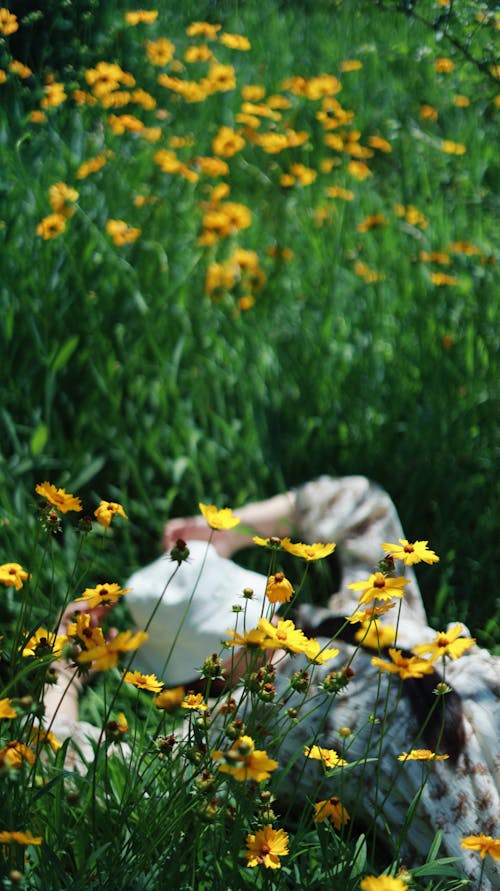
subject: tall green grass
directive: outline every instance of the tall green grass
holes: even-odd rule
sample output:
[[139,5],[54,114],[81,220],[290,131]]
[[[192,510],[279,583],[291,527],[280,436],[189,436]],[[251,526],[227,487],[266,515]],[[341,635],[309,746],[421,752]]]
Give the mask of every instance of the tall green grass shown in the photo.
[[[495,638],[496,528],[498,433],[498,247],[494,240],[498,207],[497,115],[492,82],[411,17],[386,16],[368,4],[185,3],[175,9],[160,8],[157,23],[130,28],[123,21],[124,5],[86,3],[22,21],[18,34],[0,41],[1,65],[7,72],[11,55],[34,67],[26,81],[10,74],[1,88],[0,145],[2,176],[0,313],[2,368],[0,495],[7,559],[26,559],[28,548],[18,524],[30,511],[33,485],[45,478],[87,494],[89,511],[100,497],[121,500],[134,520],[120,554],[113,556],[119,578],[158,551],[162,524],[169,515],[191,513],[200,498],[235,506],[321,474],[363,473],[379,481],[394,497],[409,538],[425,538],[452,566],[440,587],[430,581],[424,592],[431,621],[440,624],[458,616],[488,645]],[[229,161],[231,200],[243,202],[252,212],[252,227],[210,249],[197,244],[209,179],[193,183],[160,171],[152,156],[173,137],[192,135],[193,144],[177,151],[183,161],[212,153],[211,141],[222,124],[234,125],[244,84],[263,84],[271,95],[286,77],[325,73],[342,78],[341,105],[353,110],[363,146],[373,133],[391,141],[392,154],[377,151],[368,163],[374,175],[360,183],[346,172],[347,157],[327,148],[315,114],[320,103],[294,96],[286,121],[311,135],[304,146],[271,156],[249,143]],[[145,59],[144,40],[165,36],[174,41],[179,60],[191,41],[184,32],[189,22],[203,18],[221,23],[226,31],[246,34],[253,45],[248,54],[214,45],[218,59],[235,67],[238,88],[190,105],[156,83],[158,71]],[[110,110],[73,103],[70,90],[85,87],[84,70],[102,60],[120,63],[169,115],[165,121],[137,106]],[[268,281],[249,311],[240,311],[233,293],[214,303],[203,289],[209,263],[226,258],[235,245],[257,251]],[[48,187],[61,180],[80,190],[76,210],[63,235],[45,242],[35,234],[38,222],[49,212]],[[479,255],[450,254],[451,265],[441,269],[459,279],[456,285],[433,286],[429,273],[442,267],[419,260],[420,251],[438,251],[465,239],[478,246]],[[160,142],[150,143],[135,134],[112,135],[107,114],[126,111],[163,130]],[[70,96],[39,125],[28,120],[43,95],[43,79],[51,71]],[[143,230],[136,243],[117,248],[104,230],[108,218],[122,219]],[[297,161],[319,171],[311,186],[280,187],[280,174]],[[101,172],[77,181],[78,165],[106,148],[115,154]],[[429,221],[425,229],[408,223],[393,211],[396,204],[414,205]],[[360,234],[356,225],[373,213],[383,213],[388,224]],[[354,190],[352,203],[324,196],[332,183]],[[437,75],[433,62],[442,54],[454,59],[454,72]],[[442,138],[466,145],[464,156],[443,154]],[[371,285],[354,273],[357,260],[379,274]],[[418,110],[423,102],[437,107],[438,121],[422,120]],[[207,66],[197,62],[180,76],[201,78]],[[326,175],[319,166],[325,157],[338,157],[339,165]],[[360,59],[361,70],[341,73],[343,59]],[[294,251],[289,262],[266,253],[276,247]],[[466,109],[453,104],[457,92],[471,99]],[[134,195],[153,197],[155,202],[135,207]]]

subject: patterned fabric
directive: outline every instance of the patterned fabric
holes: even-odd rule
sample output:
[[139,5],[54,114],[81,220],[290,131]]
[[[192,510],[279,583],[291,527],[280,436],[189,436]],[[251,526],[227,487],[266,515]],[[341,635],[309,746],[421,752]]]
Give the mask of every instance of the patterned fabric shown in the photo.
[[[401,696],[399,680],[372,667],[370,652],[358,651],[351,665],[355,672],[347,687],[334,696],[325,693],[319,686],[325,675],[346,665],[354,655],[354,646],[336,640],[340,656],[315,672],[315,680],[306,697],[296,694],[286,703],[299,709],[299,720],[285,738],[279,753],[280,763],[292,765],[279,794],[291,801],[303,792],[303,805],[312,807],[316,801],[338,795],[353,819],[363,822],[363,813],[377,814],[380,839],[399,849],[406,864],[423,863],[438,829],[443,831],[440,855],[459,857],[465,874],[477,882],[482,863],[477,853],[460,848],[460,837],[482,833],[498,838],[500,814],[499,692],[500,688],[499,660],[476,646],[446,668],[446,680],[462,698],[466,739],[465,748],[457,762],[397,761],[398,754],[426,746],[417,736],[419,728],[407,696]],[[356,609],[358,598],[346,585],[366,577],[380,559],[382,541],[396,542],[404,536],[397,513],[388,495],[363,477],[333,479],[325,476],[297,490],[297,528],[304,541],[336,541],[343,573],[341,590],[331,597],[327,609],[305,608],[302,616],[312,628],[329,616],[347,616]],[[406,588],[397,643],[409,648],[435,637],[435,631],[427,626],[422,600],[413,572],[406,572],[412,583]],[[373,757],[372,761],[326,778],[321,762],[295,756],[306,744],[334,749],[348,761]],[[483,891],[500,889],[500,866],[488,856],[484,862]],[[286,690],[288,676],[303,665],[296,656],[281,666],[277,680],[278,692]],[[429,776],[423,792],[419,796],[408,836],[405,829],[423,778]],[[337,731],[349,726],[352,735],[346,738]],[[391,612],[380,621],[394,624]]]

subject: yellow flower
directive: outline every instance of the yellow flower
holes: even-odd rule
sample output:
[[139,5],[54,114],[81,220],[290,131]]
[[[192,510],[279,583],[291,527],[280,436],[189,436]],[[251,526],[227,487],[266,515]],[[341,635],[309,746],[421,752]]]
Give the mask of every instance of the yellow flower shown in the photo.
[[439,57],[441,58],[436,59],[434,64],[435,70],[439,73],[449,73],[453,71],[455,67],[454,63],[448,58],[444,57]]
[[254,536],[252,541],[259,546],[268,548],[272,550],[276,550],[281,549],[281,539],[276,537],[263,538],[259,536]]
[[52,731],[47,731],[42,728],[32,728],[30,735],[30,740],[38,741],[42,744],[46,744],[50,746],[51,749],[55,754],[63,745]]
[[441,141],[441,147],[442,151],[448,154],[462,155],[466,153],[467,149],[465,145],[456,142],[451,140],[445,140]]
[[220,43],[231,49],[243,51],[247,51],[251,49],[250,41],[244,36],[236,34],[224,33],[219,38]]
[[411,678],[420,678],[433,672],[434,668],[431,661],[420,658],[416,656],[407,657],[403,656],[401,651],[393,648],[389,648],[388,655],[392,661],[388,662],[378,657],[373,657],[370,663],[381,671],[385,671],[398,674],[400,678],[404,679]]
[[178,686],[176,687],[163,690],[159,695],[154,698],[153,703],[158,708],[169,712],[173,711],[179,707],[183,701],[185,696],[185,690],[183,686]]
[[429,541],[416,541],[412,543],[404,539],[399,539],[399,547],[397,544],[385,543],[381,546],[388,555],[394,559],[401,560],[408,566],[416,564],[422,561],[428,564],[439,562],[439,557],[431,550],[427,546]]
[[13,562],[0,565],[0,583],[1,583],[8,587],[12,586],[19,590],[22,588],[23,582],[29,578],[29,574],[23,570],[20,564]]
[[222,27],[220,24],[212,24],[205,22],[196,21],[191,23],[186,30],[186,34],[191,37],[194,36],[203,36],[210,40],[216,39],[217,33]]
[[17,713],[15,709],[11,705],[12,700],[8,698],[0,699],[0,719],[9,719],[17,717]]
[[248,648],[255,648],[266,649],[267,645],[266,631],[258,629],[253,629],[241,635],[236,631],[229,629],[226,632],[233,637],[233,640],[226,641],[226,646],[244,646]]
[[17,60],[13,59],[9,64],[9,68],[13,73],[17,74],[20,78],[25,79],[31,76],[32,71],[28,66]]
[[149,61],[156,66],[163,66],[168,64],[171,60],[175,52],[175,46],[171,41],[166,38],[160,38],[155,41],[146,41],[146,51]]
[[29,765],[33,765],[36,761],[36,757],[33,751],[23,743],[19,741],[12,741],[0,750],[0,772],[2,768],[13,769],[19,769],[23,766],[23,761],[27,761]]
[[347,811],[342,804],[339,798],[335,796],[329,799],[320,801],[315,804],[315,814],[314,818],[315,822],[322,822],[327,819],[339,830],[349,821],[350,817]]
[[462,94],[456,94],[453,101],[455,106],[464,108],[470,106],[470,99],[466,96]]
[[357,231],[361,233],[365,233],[373,228],[380,226],[387,225],[388,221],[385,216],[381,213],[377,213],[367,217],[357,225]]
[[459,284],[459,278],[452,276],[442,272],[435,272],[430,275],[432,283],[438,286],[454,285]]
[[78,191],[63,182],[57,182],[49,188],[49,201],[53,211],[67,217],[72,216],[75,210],[71,205],[78,200],[79,195]]
[[450,244],[448,249],[451,253],[455,253],[462,254],[466,256],[481,255],[481,249],[475,245],[467,241],[459,241],[454,243]]
[[251,779],[260,782],[269,778],[271,772],[278,767],[278,762],[269,758],[264,750],[256,750],[253,739],[249,736],[242,736],[235,740],[228,751],[214,751],[210,754],[215,761],[223,761],[219,768],[221,772],[231,774],[237,781],[244,781]]
[[91,613],[78,613],[75,621],[68,624],[67,629],[67,634],[68,638],[75,638],[79,644],[83,643],[84,647],[88,649],[105,644],[102,628],[98,626],[91,626]]
[[368,142],[370,146],[386,153],[392,153],[392,146],[388,141],[381,137],[376,135],[373,135],[368,137]]
[[75,598],[75,602],[87,602],[89,610],[104,603],[115,603],[123,595],[129,592],[131,589],[123,589],[116,583],[104,583],[92,588],[86,588],[81,597]]
[[257,831],[255,835],[249,834],[246,841],[247,849],[247,867],[254,867],[262,864],[265,868],[277,869],[281,868],[280,857],[288,855],[288,835],[283,829],[275,830],[271,826],[266,824],[264,827]]
[[19,27],[17,16],[9,11],[7,8],[0,8],[0,34],[8,36],[16,32]]
[[364,891],[407,891],[408,885],[400,878],[383,874],[377,877],[375,876],[366,876],[360,883],[360,888]]
[[418,654],[424,654],[429,653],[431,661],[436,661],[439,657],[449,656],[454,660],[458,658],[466,651],[475,644],[475,639],[460,637],[464,627],[460,624],[458,624],[446,632],[439,632],[431,643],[420,644],[413,647],[413,651]]
[[395,604],[393,601],[379,605],[373,605],[363,610],[357,610],[350,616],[345,618],[352,624],[359,622],[368,622],[372,621],[379,616],[394,608]]
[[279,619],[277,626],[272,625],[267,619],[261,618],[258,623],[258,629],[264,632],[266,636],[262,643],[262,648],[267,649],[283,649],[289,652],[300,653],[306,653],[309,643],[308,639],[300,629],[296,629],[294,624],[291,620]]
[[359,181],[363,181],[368,177],[373,176],[373,174],[369,167],[362,161],[352,160],[348,162],[347,167],[349,174]]
[[304,649],[304,653],[309,660],[315,664],[322,665],[331,659],[337,656],[340,651],[336,648],[327,648],[321,647],[320,643],[315,639],[309,639],[307,645]]
[[82,507],[80,499],[66,492],[64,488],[57,489],[55,486],[47,482],[36,485],[35,491],[61,512],[65,514],[69,511],[73,511],[78,512],[82,510]]
[[0,831],[0,844],[9,844],[13,842],[24,845],[40,845],[43,840],[43,836],[33,836],[30,832],[14,831]]
[[317,745],[314,745],[310,747],[306,746],[304,749],[304,755],[308,758],[322,761],[324,765],[327,769],[332,769],[341,766],[345,766],[348,762],[341,758],[335,750],[323,748]]
[[22,651],[23,657],[31,656],[42,657],[50,655],[55,659],[59,658],[68,641],[67,635],[58,635],[54,632],[49,632],[41,626],[29,639],[25,644]]
[[78,168],[76,174],[76,179],[84,179],[90,174],[99,171],[107,162],[106,156],[102,154],[96,156],[81,164]]
[[106,224],[106,231],[117,246],[123,246],[124,244],[133,243],[141,234],[141,228],[129,227],[125,221],[121,220],[109,219]]
[[242,96],[245,101],[252,102],[258,102],[265,97],[266,90],[263,86],[257,85],[244,85],[241,90]]
[[311,561],[325,558],[334,552],[336,545],[335,543],[316,543],[310,544],[296,543],[292,543],[290,538],[286,537],[281,540],[281,545],[284,550],[307,561]]
[[55,82],[50,82],[44,88],[44,92],[45,94],[40,103],[42,108],[45,109],[52,107],[56,107],[62,104],[67,97],[63,84]]
[[212,141],[212,149],[215,154],[224,157],[231,157],[239,151],[245,146],[245,140],[229,126],[222,126]]
[[290,601],[294,592],[293,586],[292,585],[282,572],[278,572],[268,577],[266,591],[266,596],[271,603],[285,603]]
[[355,638],[356,642],[360,643],[363,647],[378,650],[394,644],[396,632],[396,628],[391,625],[381,625],[376,618],[370,621],[362,623],[361,627],[355,634]]
[[142,23],[149,24],[153,23],[158,18],[158,10],[144,10],[140,9],[140,10],[126,12],[124,16],[126,23],[132,26]]
[[99,523],[104,527],[109,527],[114,516],[117,514],[127,519],[129,519],[122,505],[119,503],[102,500],[94,513]]
[[232,528],[240,523],[240,519],[235,516],[230,508],[218,509],[213,505],[209,505],[199,502],[199,508],[207,523],[213,530],[227,530]]
[[157,679],[156,674],[145,675],[138,671],[127,671],[124,675],[124,681],[141,689],[156,693],[159,693],[163,687],[163,683]]
[[438,110],[434,107],[428,104],[423,103],[420,107],[420,117],[424,120],[437,121],[439,116]]
[[347,586],[351,589],[362,592],[359,602],[361,604],[370,602],[373,598],[388,601],[394,597],[398,598],[402,598],[404,594],[404,587],[410,582],[402,577],[394,578],[390,578],[380,571],[370,575],[369,580],[352,583]]
[[481,859],[484,859],[488,853],[494,860],[500,860],[500,838],[492,838],[481,833],[478,835],[473,835],[461,838],[461,847],[465,849],[479,852]]
[[354,198],[354,194],[352,191],[339,186],[331,186],[327,188],[326,193],[327,197],[335,198],[339,198],[346,201],[352,201]]
[[134,634],[129,630],[118,634],[114,639],[107,641],[102,645],[94,647],[80,654],[77,659],[78,664],[83,664],[89,662],[93,663],[92,668],[98,671],[104,671],[117,665],[119,657],[127,652],[137,650],[148,637],[147,632],[139,631]]
[[397,756],[399,761],[414,760],[424,761],[435,760],[445,760],[450,757],[446,754],[439,755],[427,749],[413,749],[408,753],[404,752]]
[[363,67],[361,61],[353,59],[349,59],[342,62],[340,66],[340,70],[344,73],[350,72],[361,69]]
[[196,694],[189,690],[188,692],[181,702],[181,707],[187,710],[194,710],[203,711],[207,710],[208,706],[203,700],[203,695],[200,693]]
[[43,218],[38,224],[36,230],[36,234],[46,240],[52,239],[57,237],[65,231],[66,227],[66,217],[59,213],[52,213]]

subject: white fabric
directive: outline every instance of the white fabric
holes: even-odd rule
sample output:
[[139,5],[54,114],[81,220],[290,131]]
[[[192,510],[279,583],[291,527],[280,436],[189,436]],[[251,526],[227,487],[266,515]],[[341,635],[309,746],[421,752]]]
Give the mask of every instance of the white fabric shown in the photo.
[[[189,560],[181,565],[162,596],[166,584],[177,566],[166,555],[133,574],[125,585],[132,590],[125,596],[137,628],[144,629],[159,602],[158,610],[148,630],[149,638],[136,653],[132,668],[147,674],[154,673],[169,686],[186,683],[197,678],[203,661],[213,653],[219,653],[222,640],[227,639],[227,630],[237,628],[241,632],[244,621],[247,628],[255,627],[261,615],[266,582],[265,576],[239,566],[230,560],[220,557],[213,546],[207,542],[191,541],[187,543],[190,552]],[[241,597],[244,588],[252,588],[255,592],[251,601]],[[233,605],[243,608],[245,612],[238,615],[233,612]]]

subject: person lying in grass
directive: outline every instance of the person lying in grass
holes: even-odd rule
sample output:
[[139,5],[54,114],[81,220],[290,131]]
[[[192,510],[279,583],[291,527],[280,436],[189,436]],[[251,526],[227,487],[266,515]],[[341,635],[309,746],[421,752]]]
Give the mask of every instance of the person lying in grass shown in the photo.
[[[315,821],[329,820],[339,832],[356,832],[371,823],[377,826],[377,840],[407,865],[424,862],[438,829],[442,832],[440,855],[459,858],[465,876],[477,880],[482,870],[482,889],[500,887],[500,871],[493,857],[481,862],[474,850],[464,850],[460,841],[469,836],[497,836],[500,805],[498,774],[498,659],[478,648],[462,624],[437,633],[429,627],[413,569],[415,563],[435,564],[439,559],[425,541],[406,541],[396,510],[387,493],[363,477],[332,478],[324,476],[284,495],[230,513],[201,504],[202,516],[171,520],[164,530],[164,544],[172,559],[163,557],[132,575],[127,584],[127,602],[138,629],[148,629],[149,637],[136,654],[132,668],[170,688],[180,684],[202,698],[202,666],[208,654],[223,654],[227,685],[217,690],[224,699],[230,683],[237,713],[239,696],[248,688],[249,670],[260,705],[255,715],[244,712],[245,726],[266,724],[268,754],[279,764],[272,785],[281,810],[294,820],[307,807],[315,808]],[[341,588],[321,606],[295,603],[293,587],[282,571],[280,559],[289,552],[308,563],[334,550],[335,541],[342,572]],[[264,548],[272,562],[268,577],[248,570],[230,559],[239,549],[255,544]],[[63,705],[52,727],[58,735],[86,733],[73,716],[67,725]]]

